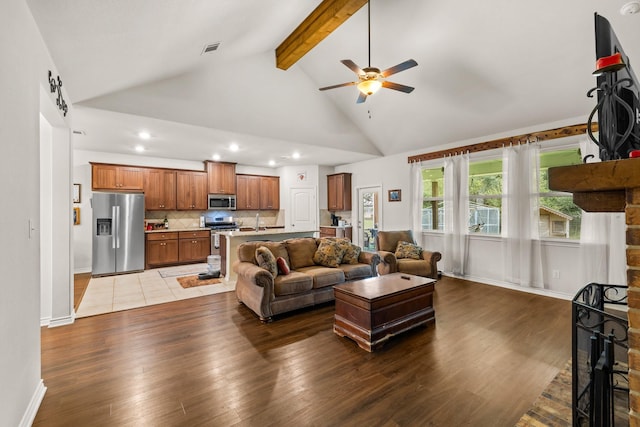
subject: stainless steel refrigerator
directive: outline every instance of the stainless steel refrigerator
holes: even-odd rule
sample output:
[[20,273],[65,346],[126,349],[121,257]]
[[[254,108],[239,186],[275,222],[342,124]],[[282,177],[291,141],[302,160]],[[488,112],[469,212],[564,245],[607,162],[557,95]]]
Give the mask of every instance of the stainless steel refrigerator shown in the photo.
[[144,195],[139,193],[134,194],[116,193],[93,193],[92,201],[93,217],[92,274],[94,276],[114,274],[144,270],[145,253],[144,234]]

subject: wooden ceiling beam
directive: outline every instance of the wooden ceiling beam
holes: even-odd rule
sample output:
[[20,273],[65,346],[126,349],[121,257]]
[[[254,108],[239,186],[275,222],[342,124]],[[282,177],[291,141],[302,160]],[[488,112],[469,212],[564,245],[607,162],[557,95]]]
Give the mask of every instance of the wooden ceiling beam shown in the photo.
[[286,70],[294,64],[320,42],[330,34],[363,6],[367,4],[367,0],[323,0],[316,8],[276,49],[276,66],[281,69]]

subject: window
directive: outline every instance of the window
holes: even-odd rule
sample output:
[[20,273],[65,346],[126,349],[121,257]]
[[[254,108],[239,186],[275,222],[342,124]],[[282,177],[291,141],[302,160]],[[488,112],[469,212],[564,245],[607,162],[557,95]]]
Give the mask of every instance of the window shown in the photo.
[[444,231],[444,172],[442,166],[437,168],[427,169],[422,169],[423,185],[422,226],[424,230],[435,230]]
[[582,210],[573,203],[573,199],[570,193],[551,191],[548,186],[548,169],[552,167],[573,165],[582,163],[581,155],[578,148],[542,152],[540,156],[540,181],[539,200],[540,218],[539,229],[540,237],[579,239],[580,235],[581,218]]
[[482,233],[496,235],[500,235],[501,231],[502,195],[502,160],[496,159],[486,161],[470,162],[469,167],[469,233]]

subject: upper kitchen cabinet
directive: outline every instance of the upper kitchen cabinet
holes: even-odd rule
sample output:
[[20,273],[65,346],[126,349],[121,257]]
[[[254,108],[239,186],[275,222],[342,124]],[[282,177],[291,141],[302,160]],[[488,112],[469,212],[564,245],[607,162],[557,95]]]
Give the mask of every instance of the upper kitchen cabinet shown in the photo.
[[177,205],[176,194],[176,171],[164,169],[145,169],[144,174],[145,210],[175,210]]
[[237,190],[236,209],[241,210],[280,210],[279,199],[279,177],[252,175],[237,174]]
[[91,163],[92,169],[92,190],[122,190],[143,191],[144,172],[144,168],[128,166],[95,163]]
[[262,176],[260,180],[260,208],[264,210],[280,210],[279,199],[280,194],[279,187],[279,177]]
[[208,193],[213,194],[227,194],[236,195],[236,176],[235,163],[230,163],[206,161],[206,166],[208,177]]
[[261,201],[260,192],[260,176],[248,175],[239,175],[236,176],[237,182],[236,209],[239,210],[256,210],[260,209],[260,199]]
[[194,171],[176,171],[177,187],[177,210],[207,210],[207,193],[208,189],[207,182],[207,173]]
[[327,176],[328,194],[328,211],[342,211],[351,210],[351,173],[340,173]]

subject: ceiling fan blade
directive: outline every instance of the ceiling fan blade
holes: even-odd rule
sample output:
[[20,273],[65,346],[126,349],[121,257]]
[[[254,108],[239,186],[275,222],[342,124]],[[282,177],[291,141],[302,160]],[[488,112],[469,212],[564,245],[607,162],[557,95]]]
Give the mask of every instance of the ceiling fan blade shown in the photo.
[[319,88],[320,91],[322,91],[336,88],[355,85],[358,83],[356,82],[346,82],[348,83],[344,83],[330,86]]
[[408,86],[391,82],[387,81],[383,81],[382,83],[382,87],[383,87],[403,92],[407,93],[411,93],[414,89],[413,87]]
[[387,77],[394,74],[405,70],[414,67],[418,65],[416,61],[412,59],[411,59],[396,65],[385,70],[381,72],[381,75],[386,78]]
[[361,92],[360,92],[356,102],[357,104],[364,103],[366,101],[367,95]]
[[342,63],[354,72],[359,75],[363,75],[365,74],[363,70],[357,65],[352,61],[348,59],[344,59],[346,60],[341,60]]

